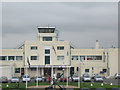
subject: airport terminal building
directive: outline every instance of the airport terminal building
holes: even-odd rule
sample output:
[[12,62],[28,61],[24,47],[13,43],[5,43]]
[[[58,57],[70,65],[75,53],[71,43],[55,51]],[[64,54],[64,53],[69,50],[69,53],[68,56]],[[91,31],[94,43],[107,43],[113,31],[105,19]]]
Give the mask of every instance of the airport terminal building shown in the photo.
[[0,52],[0,71],[1,69],[0,75],[9,77],[10,78],[13,76],[22,76],[26,74],[28,74],[32,77],[39,76],[43,76],[47,77],[53,75],[53,74],[60,75],[64,68],[65,76],[68,76],[72,74],[76,74],[80,76],[85,73],[94,74],[98,74],[104,76],[114,76],[115,73],[118,73],[118,48],[101,49],[99,45],[99,43],[97,39],[96,42],[96,47],[93,49],[77,49],[73,47],[69,41],[59,41],[57,31],[55,27],[38,27],[37,40],[35,41],[24,41],[24,42],[19,48],[13,49],[1,49]]

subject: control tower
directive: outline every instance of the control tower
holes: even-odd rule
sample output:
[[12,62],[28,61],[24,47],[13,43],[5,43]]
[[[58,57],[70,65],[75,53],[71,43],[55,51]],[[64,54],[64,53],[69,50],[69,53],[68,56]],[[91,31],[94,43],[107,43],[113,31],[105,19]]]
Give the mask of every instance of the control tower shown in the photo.
[[39,41],[58,41],[58,35],[57,31],[55,27],[51,27],[47,26],[49,27],[37,27],[38,31],[37,38]]

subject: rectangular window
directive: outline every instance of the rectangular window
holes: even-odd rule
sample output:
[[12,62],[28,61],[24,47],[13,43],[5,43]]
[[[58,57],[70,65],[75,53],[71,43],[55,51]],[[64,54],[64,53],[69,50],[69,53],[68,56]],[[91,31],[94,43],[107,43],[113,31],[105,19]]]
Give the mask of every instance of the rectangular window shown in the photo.
[[50,64],[50,56],[45,56],[45,64]]
[[20,73],[20,68],[15,68],[15,73]]
[[15,56],[8,56],[8,60],[15,60]]
[[7,56],[0,56],[0,60],[4,60],[2,61],[7,60]]
[[103,69],[103,72],[107,72],[107,69]]
[[71,77],[74,73],[74,67],[71,67],[70,70],[70,75]]
[[64,46],[57,46],[57,50],[64,50]]
[[45,54],[50,54],[50,49],[45,49]]
[[36,71],[36,68],[31,68],[30,67],[31,71]]
[[37,50],[37,46],[31,46],[31,50]]
[[80,60],[85,60],[85,56],[80,56]]
[[16,56],[16,60],[23,60],[23,56]]
[[102,60],[102,56],[87,56],[87,60]]
[[77,67],[77,71],[79,71],[79,67]]
[[72,60],[78,60],[78,56],[72,56]]
[[57,60],[64,60],[64,56],[57,56]]
[[43,41],[52,41],[52,37],[43,37]]
[[85,69],[85,72],[89,72],[89,69]]
[[57,70],[63,70],[62,66],[61,68],[57,68]]
[[37,60],[37,56],[31,56],[31,60]]

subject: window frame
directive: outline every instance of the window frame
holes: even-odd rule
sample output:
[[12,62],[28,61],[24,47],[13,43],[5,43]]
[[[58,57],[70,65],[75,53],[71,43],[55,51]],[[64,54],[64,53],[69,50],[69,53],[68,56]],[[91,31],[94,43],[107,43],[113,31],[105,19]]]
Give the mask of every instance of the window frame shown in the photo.
[[[65,58],[66,57],[62,55],[58,55],[60,56],[57,56],[57,60],[59,61],[63,61]],[[61,58],[63,59],[60,59]]]
[[[15,67],[15,73],[20,73],[20,68],[16,68]],[[17,69],[19,70],[17,71],[16,69]]]
[[64,50],[64,46],[57,46],[57,50]]
[[36,46],[31,46],[30,49],[33,50],[37,50],[39,48]]
[[[38,56],[34,56],[30,56],[30,60],[38,60]],[[35,59],[33,59],[33,57],[37,58]]]

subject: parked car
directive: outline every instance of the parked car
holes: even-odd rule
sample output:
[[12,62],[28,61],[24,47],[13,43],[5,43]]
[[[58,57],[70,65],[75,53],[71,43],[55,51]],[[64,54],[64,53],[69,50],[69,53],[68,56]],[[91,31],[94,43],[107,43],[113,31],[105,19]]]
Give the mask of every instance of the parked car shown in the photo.
[[115,79],[120,79],[120,74],[116,73],[114,76]]
[[93,80],[96,76],[100,76],[97,74],[92,74],[91,77]]
[[31,80],[29,75],[24,75],[22,79],[23,82],[27,82],[26,81],[30,82],[30,80]]
[[94,79],[95,82],[103,82],[103,78],[100,76],[95,76]]
[[79,81],[79,77],[77,75],[73,75],[72,78],[74,82]]
[[83,81],[86,82],[88,81],[91,82],[91,77],[89,75],[85,75],[84,77],[83,75]]
[[35,80],[36,83],[38,81],[41,82],[43,81],[43,78],[41,77],[36,77]]
[[12,83],[15,83],[20,81],[19,78],[20,77],[12,77],[11,80]]
[[0,76],[0,82],[3,83],[8,83],[8,78],[6,76],[2,76],[1,78]]

